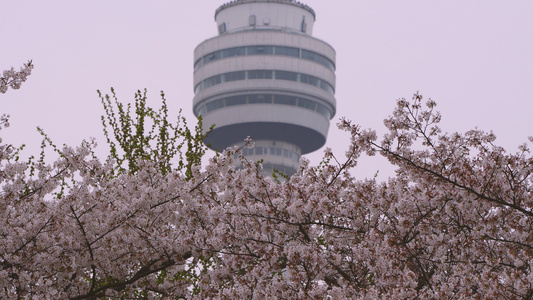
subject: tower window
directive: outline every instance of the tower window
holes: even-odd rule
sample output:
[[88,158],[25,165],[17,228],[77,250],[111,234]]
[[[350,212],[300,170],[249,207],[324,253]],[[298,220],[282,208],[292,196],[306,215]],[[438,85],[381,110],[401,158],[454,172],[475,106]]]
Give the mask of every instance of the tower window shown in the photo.
[[251,26],[255,26],[256,24],[256,16],[254,15],[250,15],[249,18],[249,25]]
[[216,52],[209,54],[205,56],[205,59],[206,63],[220,59],[222,56],[222,52]]
[[298,75],[298,73],[294,72],[285,71],[281,71],[277,70],[279,71],[275,71],[275,75],[276,79],[287,80],[293,81],[297,81]]
[[251,70],[249,71],[248,72],[248,79],[271,79],[273,78],[272,74],[272,70]]
[[317,103],[317,109],[316,111],[321,114],[325,116],[328,120],[331,119],[331,114],[328,108],[325,106],[319,103]]
[[238,71],[234,72],[231,72],[223,74],[224,78],[225,83],[226,82],[230,81],[243,80],[245,79],[245,71]]
[[301,97],[298,101],[298,106],[301,107],[309,109],[314,111],[316,107],[316,102],[306,99],[302,99]]
[[246,96],[244,95],[240,96],[235,96],[226,98],[225,101],[226,106],[232,106],[241,105],[245,105],[246,103]]
[[296,106],[296,97],[292,96],[280,95],[276,95],[274,101],[275,104],[280,104]]
[[219,35],[220,34],[225,33],[226,31],[226,23],[224,22],[222,23],[218,26]]
[[212,102],[206,104],[206,111],[208,112],[219,109],[224,107],[224,103],[223,99],[219,99]]
[[268,103],[272,103],[272,95],[270,94],[257,94],[255,95],[249,95],[248,102],[248,103],[253,104]]
[[246,55],[245,54],[246,47],[236,47],[234,48],[225,49],[221,51],[218,52],[221,52],[221,58],[225,58],[230,57]]
[[335,92],[333,86],[326,81],[310,75],[288,71],[276,70],[250,70],[248,71],[236,71],[217,75],[207,78],[195,87],[195,93],[197,93],[212,86],[231,81],[251,79],[272,79],[274,74],[275,79],[299,82],[317,87],[327,91],[332,94]]
[[278,55],[290,56],[295,57],[299,57],[299,49],[297,48],[280,46],[276,46],[275,49],[275,54]]
[[313,100],[288,95],[270,94],[251,94],[249,95],[237,95],[211,101],[194,109],[197,115],[204,115],[207,113],[226,107],[252,104],[279,104],[291,106],[297,106],[308,110],[315,111],[329,120],[331,117],[332,112],[324,105]]
[[198,59],[194,64],[194,70],[196,70],[201,66],[202,58]]
[[205,55],[203,59],[198,59],[195,63],[195,70],[203,65],[220,59],[237,56],[246,55],[281,55],[295,57],[299,57],[316,62],[325,66],[332,70],[335,70],[335,65],[330,59],[323,55],[312,51],[292,47],[261,45],[237,47],[224,49]]
[[270,55],[274,54],[274,47],[272,46],[248,46],[247,49],[247,53],[248,55],[252,55],[256,54],[259,55],[266,54],[270,54]]
[[305,16],[303,16],[303,18],[301,26],[301,31],[304,33],[306,33],[307,29],[307,24],[305,20]]
[[205,80],[204,81],[204,89],[221,83],[221,75],[215,75],[217,76],[213,76]]

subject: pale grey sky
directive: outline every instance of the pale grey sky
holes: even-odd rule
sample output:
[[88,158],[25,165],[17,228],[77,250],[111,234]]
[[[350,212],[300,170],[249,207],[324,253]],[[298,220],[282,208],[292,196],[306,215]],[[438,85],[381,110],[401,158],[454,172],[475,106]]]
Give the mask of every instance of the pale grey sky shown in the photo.
[[[335,123],[343,116],[365,127],[372,127],[383,133],[382,120],[392,112],[397,98],[410,97],[416,90],[436,101],[443,116],[442,128],[447,131],[465,131],[474,127],[494,131],[500,144],[513,151],[533,133],[533,1],[529,0],[401,0],[301,0],[316,10],[317,16],[313,35],[331,44],[337,51],[337,114],[332,121],[327,145],[339,156],[343,156],[349,136],[337,130]],[[174,1],[105,0],[82,1],[52,0],[25,0],[0,2],[0,69],[17,68],[31,58],[35,65],[34,72],[20,90],[11,90],[0,96],[0,113],[10,113],[12,127],[1,131],[4,141],[17,145],[26,142],[30,153],[37,153],[40,139],[35,129],[39,125],[59,144],[77,145],[83,139],[94,137],[104,146],[99,117],[103,112],[95,89],[106,91],[113,86],[123,101],[132,101],[135,90],[148,88],[151,105],[158,105],[160,90],[164,90],[172,110],[183,108],[184,115],[193,123],[192,100],[193,50],[200,42],[215,35],[214,10],[226,1],[218,0]],[[362,176],[372,176],[376,170],[386,168],[383,164],[364,160],[355,174]],[[316,165],[321,157],[321,150],[308,156]]]

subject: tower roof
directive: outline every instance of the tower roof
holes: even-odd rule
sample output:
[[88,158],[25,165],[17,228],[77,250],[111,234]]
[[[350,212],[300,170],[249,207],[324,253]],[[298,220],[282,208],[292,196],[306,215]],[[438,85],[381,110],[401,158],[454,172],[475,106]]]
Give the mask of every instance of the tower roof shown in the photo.
[[312,14],[314,19],[316,19],[316,15],[313,9],[309,6],[300,2],[293,0],[234,0],[220,6],[216,11],[215,14],[215,19],[219,12],[229,7],[231,7],[237,5],[248,3],[257,3],[264,2],[275,3],[279,3],[291,5],[303,8]]

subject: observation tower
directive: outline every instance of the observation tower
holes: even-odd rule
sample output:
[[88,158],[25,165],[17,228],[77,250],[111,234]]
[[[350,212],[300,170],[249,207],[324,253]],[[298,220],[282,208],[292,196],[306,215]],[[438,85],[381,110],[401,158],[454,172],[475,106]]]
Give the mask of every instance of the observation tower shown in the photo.
[[218,35],[201,43],[194,51],[194,92],[193,109],[196,116],[202,115],[206,129],[214,123],[216,128],[204,141],[213,149],[221,150],[234,145],[242,145],[248,135],[254,142],[256,147],[243,149],[243,155],[254,161],[263,159],[264,174],[271,174],[274,169],[289,175],[294,174],[298,168],[301,155],[315,151],[325,144],[330,120],[336,114],[335,85],[335,51],[329,44],[312,36],[316,16],[314,10],[305,4],[291,0],[236,0],[220,6],[215,13]]

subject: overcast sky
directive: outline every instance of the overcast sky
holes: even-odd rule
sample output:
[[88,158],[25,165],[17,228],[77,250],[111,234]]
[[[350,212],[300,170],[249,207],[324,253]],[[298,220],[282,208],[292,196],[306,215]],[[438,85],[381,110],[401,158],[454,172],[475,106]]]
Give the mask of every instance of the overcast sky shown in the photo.
[[[330,43],[337,50],[337,115],[332,119],[327,145],[341,158],[348,143],[348,136],[337,129],[335,125],[340,117],[345,117],[365,127],[372,127],[383,133],[382,120],[391,113],[398,98],[410,98],[416,90],[436,101],[443,116],[442,128],[446,131],[465,131],[475,127],[496,133],[498,143],[513,151],[533,133],[533,0],[401,0],[301,0],[314,9],[317,15],[313,36]],[[96,90],[108,91],[113,86],[122,101],[132,101],[135,90],[148,88],[150,105],[158,106],[160,90],[165,90],[170,108],[176,111],[180,108],[192,123],[193,74],[193,50],[201,42],[217,34],[213,12],[226,1],[215,0],[174,1],[102,0],[82,1],[22,0],[0,2],[0,70],[19,67],[32,58],[35,65],[33,73],[20,90],[12,90],[0,95],[0,113],[10,113],[12,127],[1,132],[4,142],[28,145],[28,152],[36,153],[41,140],[35,129],[39,125],[59,144],[75,145],[90,137],[96,137],[103,147],[104,142],[99,117],[103,113]],[[387,167],[377,162],[364,160],[356,172],[358,176],[371,176],[379,169],[383,171]],[[314,164],[319,162],[322,150],[308,156]]]

